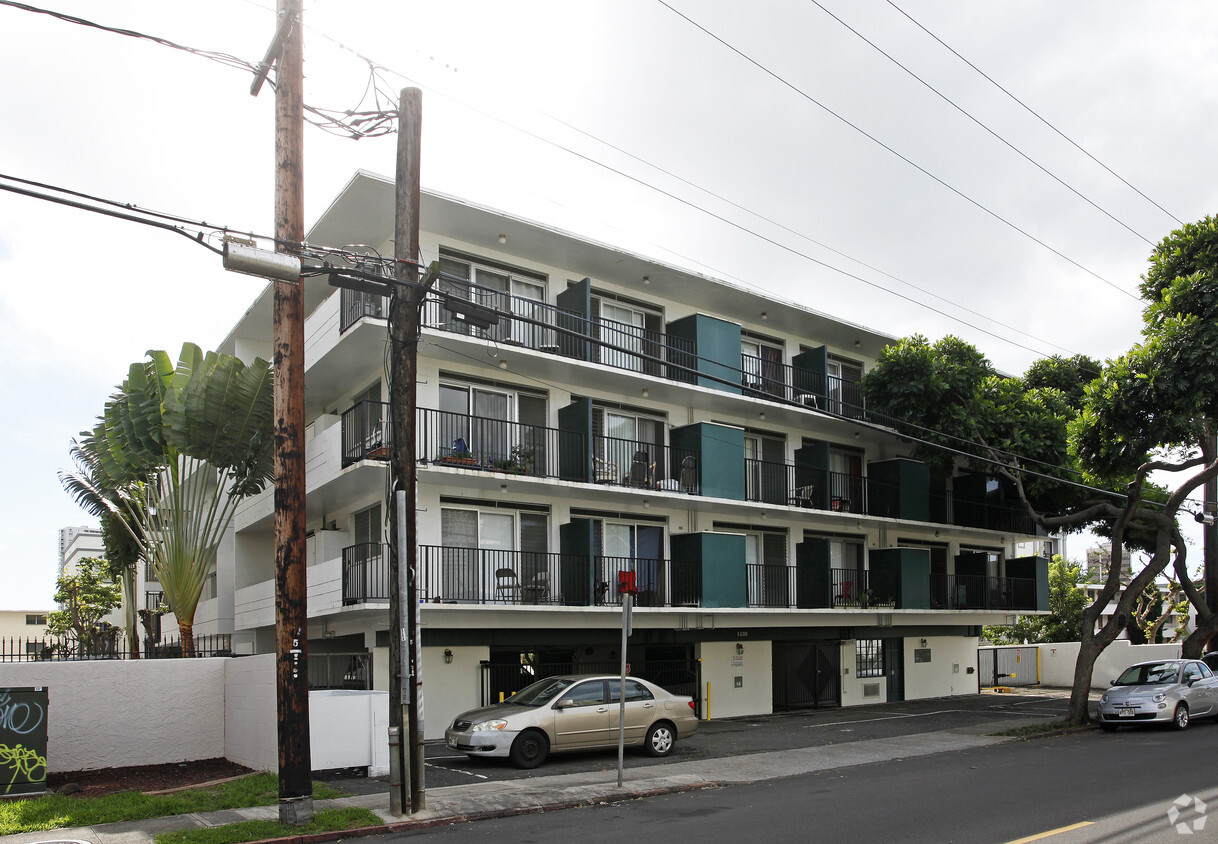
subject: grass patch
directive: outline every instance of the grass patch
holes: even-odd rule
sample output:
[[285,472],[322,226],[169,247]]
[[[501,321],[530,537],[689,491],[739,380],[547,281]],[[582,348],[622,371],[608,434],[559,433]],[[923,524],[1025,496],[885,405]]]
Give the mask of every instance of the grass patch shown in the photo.
[[[0,836],[19,833],[142,819],[194,812],[200,812],[274,804],[278,802],[278,776],[272,773],[259,773],[204,788],[193,788],[169,794],[149,795],[134,791],[116,793],[94,797],[52,794],[35,798],[0,802]],[[341,796],[339,792],[322,783],[314,783],[314,799],[325,799]]]
[[303,826],[293,826],[274,821],[248,821],[214,827],[176,831],[155,835],[156,844],[234,844],[272,838],[280,838],[324,832],[347,830],[384,824],[384,820],[369,810],[355,807],[329,810],[316,813],[312,822]]
[[1076,726],[1063,720],[1049,722],[1035,723],[1012,728],[991,734],[995,736],[1010,737],[1023,737],[1058,731]]

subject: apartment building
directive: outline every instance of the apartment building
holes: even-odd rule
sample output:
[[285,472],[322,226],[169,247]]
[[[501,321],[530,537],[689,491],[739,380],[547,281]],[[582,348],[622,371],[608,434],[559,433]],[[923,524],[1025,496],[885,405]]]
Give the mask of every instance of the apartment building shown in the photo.
[[[418,571],[426,736],[437,737],[454,714],[558,671],[617,671],[622,619],[618,573],[632,572],[639,590],[627,655],[632,673],[696,698],[702,718],[977,692],[977,640],[982,625],[1009,623],[1016,614],[1048,610],[1047,561],[1018,551],[1038,539],[1033,525],[1009,504],[998,480],[961,471],[942,479],[908,456],[911,445],[866,411],[857,382],[892,338],[819,312],[447,196],[423,194],[421,252],[444,271],[422,311],[418,374]],[[388,688],[388,456],[387,300],[309,278],[305,286],[309,665],[313,685]],[[236,653],[274,651],[273,495],[268,491],[244,503],[220,552],[211,593],[199,606],[197,632],[232,633]],[[341,191],[307,237],[315,245],[363,244],[392,255],[393,181],[361,172]],[[270,356],[272,299],[269,288],[232,331],[221,349],[245,359]],[[465,302],[495,309],[490,320],[470,318]]]

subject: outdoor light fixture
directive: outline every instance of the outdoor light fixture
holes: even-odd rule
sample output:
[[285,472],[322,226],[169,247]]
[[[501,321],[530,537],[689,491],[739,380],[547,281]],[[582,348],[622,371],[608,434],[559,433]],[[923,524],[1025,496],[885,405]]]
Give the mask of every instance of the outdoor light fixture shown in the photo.
[[925,649],[927,646],[927,639],[925,638],[921,638],[920,640],[920,644],[921,648]]
[[764,321],[768,319],[768,313],[766,312],[762,312],[760,316],[761,320],[763,320]]
[[506,235],[501,233],[498,237],[498,241],[500,245],[506,245],[507,239]]
[[507,494],[508,488],[507,484],[505,483],[504,483],[500,485],[501,494]]
[[766,416],[764,411],[763,411],[759,413],[759,417],[761,420],[765,420]]
[[644,276],[642,280],[644,286],[648,286],[650,283],[650,277],[648,276]]
[[743,644],[738,642],[736,645],[736,653],[738,656],[742,656],[744,652],[744,648]]
[[454,655],[451,649],[446,648],[443,653],[444,662],[447,664],[451,664],[454,659]]
[[499,359],[499,368],[505,370],[508,368],[508,361],[505,359]]
[[642,387],[642,396],[645,398],[649,396],[649,392],[648,388],[644,387],[643,389]]

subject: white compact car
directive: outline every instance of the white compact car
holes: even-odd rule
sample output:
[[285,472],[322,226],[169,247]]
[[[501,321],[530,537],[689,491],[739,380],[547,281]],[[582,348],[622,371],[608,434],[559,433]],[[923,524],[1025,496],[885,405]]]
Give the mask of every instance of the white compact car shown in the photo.
[[1107,731],[1116,730],[1119,726],[1170,723],[1177,729],[1185,729],[1193,717],[1218,716],[1218,678],[1205,663],[1199,660],[1172,659],[1143,662],[1129,667],[1112,683],[1112,687],[1101,697],[1099,709],[1100,726]]

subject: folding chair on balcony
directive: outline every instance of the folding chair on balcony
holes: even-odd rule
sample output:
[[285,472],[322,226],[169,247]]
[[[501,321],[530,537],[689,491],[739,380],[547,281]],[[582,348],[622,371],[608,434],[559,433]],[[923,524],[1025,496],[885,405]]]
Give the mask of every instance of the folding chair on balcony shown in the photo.
[[533,604],[548,603],[550,596],[549,573],[545,571],[538,571],[523,588],[523,596],[526,603]]
[[834,602],[836,606],[849,606],[854,604],[855,600],[852,596],[854,581],[844,581],[840,583],[838,594],[834,596]]
[[501,601],[507,603],[520,603],[521,589],[518,577],[514,569],[508,568],[498,568],[495,573],[495,601]]
[[629,479],[630,486],[649,489],[652,485],[652,479],[654,472],[654,464],[648,464],[649,455],[644,451],[640,450],[635,452],[632,460]]

